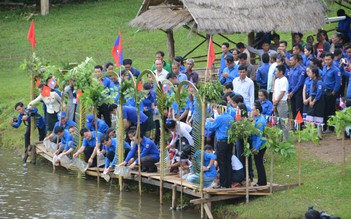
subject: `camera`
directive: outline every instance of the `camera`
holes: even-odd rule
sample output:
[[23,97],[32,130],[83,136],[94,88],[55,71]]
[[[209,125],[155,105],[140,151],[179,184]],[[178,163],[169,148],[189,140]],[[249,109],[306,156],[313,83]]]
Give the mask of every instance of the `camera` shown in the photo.
[[17,123],[18,122],[18,118],[17,117],[13,117],[13,119],[12,119],[14,123]]
[[343,58],[341,58],[340,62],[345,66],[346,66],[348,62],[347,59]]

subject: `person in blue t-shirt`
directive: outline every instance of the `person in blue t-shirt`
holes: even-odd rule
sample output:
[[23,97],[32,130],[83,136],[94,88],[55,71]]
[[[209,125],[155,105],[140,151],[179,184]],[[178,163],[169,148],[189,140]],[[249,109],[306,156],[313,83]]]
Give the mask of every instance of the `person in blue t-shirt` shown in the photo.
[[[204,172],[203,177],[203,186],[205,187],[209,187],[216,180],[217,174],[216,165],[216,161],[217,157],[213,152],[212,146],[208,145],[207,144],[204,148],[204,161],[203,166],[201,166],[201,170],[199,170]],[[195,173],[190,173],[187,177],[187,181],[188,181],[194,184],[199,184],[200,182],[200,175],[201,174],[193,172]],[[201,154],[200,150],[197,150],[194,155],[193,157],[194,161],[196,164],[196,166],[200,166],[201,164]]]
[[[53,131],[56,136],[60,139],[59,147],[55,152],[56,155],[60,155],[58,154],[64,155],[68,155],[72,152],[73,152],[76,147],[74,140],[74,136],[72,136],[69,130],[64,128],[60,126],[56,126],[58,127],[55,127],[54,131]],[[74,129],[74,127],[70,127],[73,129]]]
[[252,115],[255,122],[255,126],[258,130],[259,128],[260,133],[255,135],[251,135],[252,149],[253,155],[254,153],[254,158],[257,171],[258,179],[257,184],[253,185],[256,186],[262,186],[267,185],[266,173],[265,170],[263,161],[263,157],[266,150],[266,147],[261,147],[265,144],[265,140],[261,140],[264,135],[264,129],[266,125],[266,120],[262,114],[261,115],[262,109],[261,104],[257,101],[256,100],[255,104],[252,109]]
[[232,53],[229,52],[229,43],[225,42],[224,42],[221,47],[221,49],[223,53],[221,57],[220,66],[218,74],[219,78],[221,77],[223,71],[226,67],[226,57],[231,56],[233,56]]
[[149,82],[145,82],[143,85],[143,89],[148,92],[146,98],[143,99],[141,104],[143,109],[143,113],[147,116],[148,119],[146,121],[146,130],[144,131],[148,132],[148,136],[153,139],[154,139],[154,134],[155,124],[153,116],[154,113],[153,113],[156,106],[156,96],[155,92],[151,90],[151,85]]
[[52,133],[43,140],[50,140],[55,143],[57,142],[57,139],[55,133],[54,135],[54,131],[57,126],[61,126],[64,130],[69,130],[67,129],[71,126],[75,126],[76,128],[76,123],[71,120],[68,120],[67,116],[65,111],[64,111],[57,113],[57,116],[58,122],[55,123],[54,128],[52,131]]
[[136,130],[132,129],[128,132],[129,139],[130,138],[136,144],[132,144],[131,149],[126,158],[123,162],[119,164],[120,166],[129,165],[132,170],[139,162],[137,153],[138,151],[138,146],[140,143],[140,158],[141,168],[143,172],[157,172],[157,166],[154,164],[158,162],[160,158],[159,151],[155,143],[150,139],[144,136],[140,135],[140,139],[136,135]]
[[312,82],[311,75],[313,66],[308,66],[306,69],[306,73],[308,77],[306,77],[303,88],[302,96],[303,98],[303,115],[302,113],[303,119],[306,119],[307,115],[308,111],[309,113],[310,98],[309,98],[311,94],[310,90],[310,86]]
[[[28,148],[30,144],[30,127],[31,117],[34,117],[35,121],[35,127],[38,128],[39,136],[39,140],[42,141],[45,137],[46,133],[45,122],[43,117],[38,113],[38,109],[37,108],[33,108],[29,110],[26,108],[22,102],[18,102],[15,106],[15,110],[19,113],[17,118],[13,118],[9,121],[10,125],[14,128],[19,128],[23,120],[24,125],[27,126],[26,131],[24,135],[25,143],[25,151],[23,159],[23,164],[27,164],[26,163],[28,156]],[[31,140],[34,142],[34,139]]]
[[[80,131],[80,134],[83,139],[83,140],[81,148],[79,148],[77,152],[73,154],[73,158],[77,158],[79,154],[83,153],[84,152],[85,157],[85,161],[91,166],[96,166],[97,162],[96,156],[98,151],[99,149],[100,151],[100,142],[102,134],[102,133],[94,131],[91,131],[86,128],[82,128]],[[104,150],[100,152],[104,153]]]
[[124,59],[123,61],[123,65],[126,71],[130,71],[134,77],[138,77],[140,74],[140,70],[136,68],[133,67],[132,64],[133,63],[131,59]]
[[239,77],[239,72],[238,67],[239,69],[238,65],[235,64],[233,56],[227,56],[225,59],[227,67],[223,69],[222,73],[219,76],[220,82],[222,85],[228,82],[232,82],[236,77]]
[[[127,130],[131,127],[133,126],[136,127],[138,122],[137,110],[135,107],[127,106],[123,106],[123,112],[124,126],[125,130]],[[148,128],[147,125],[148,117],[142,112],[140,112],[140,131],[141,135],[144,135]]]
[[94,115],[93,114],[89,114],[86,118],[86,127],[91,131],[95,131],[95,126],[97,122],[97,131],[103,133],[104,133],[110,128],[106,123],[105,121],[98,118],[96,119],[94,119]]

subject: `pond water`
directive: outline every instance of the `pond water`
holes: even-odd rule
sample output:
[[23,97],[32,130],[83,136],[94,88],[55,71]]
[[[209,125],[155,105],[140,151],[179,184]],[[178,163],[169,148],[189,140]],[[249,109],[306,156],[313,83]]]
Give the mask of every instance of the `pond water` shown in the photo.
[[101,218],[117,218],[121,219],[128,218],[159,219],[163,218],[172,219],[189,219],[200,218],[199,213],[192,209],[188,209],[181,211],[173,211],[169,210],[171,204],[170,201],[164,201],[162,207],[159,203],[159,197],[157,194],[145,193],[140,197],[138,192],[124,192],[120,193],[115,179],[112,184],[102,181],[98,184],[95,178],[87,178],[78,175],[76,171],[69,172],[61,168],[57,168],[54,172],[50,163],[42,161],[34,165],[27,164],[27,167],[22,167],[20,157],[7,150],[0,148],[0,218]]

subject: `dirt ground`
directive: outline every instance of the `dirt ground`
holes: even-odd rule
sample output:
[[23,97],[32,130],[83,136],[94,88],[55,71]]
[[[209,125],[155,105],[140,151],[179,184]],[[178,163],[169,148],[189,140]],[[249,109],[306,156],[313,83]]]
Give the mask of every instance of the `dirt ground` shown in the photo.
[[[318,158],[324,161],[336,164],[341,163],[342,163],[343,159],[343,153],[342,140],[337,140],[337,138],[335,134],[326,134],[328,135],[324,135],[322,140],[320,141],[320,145],[317,145],[311,142],[302,143],[303,148],[308,151],[315,155]],[[351,140],[346,138],[345,140],[346,156],[347,158],[351,156]]]

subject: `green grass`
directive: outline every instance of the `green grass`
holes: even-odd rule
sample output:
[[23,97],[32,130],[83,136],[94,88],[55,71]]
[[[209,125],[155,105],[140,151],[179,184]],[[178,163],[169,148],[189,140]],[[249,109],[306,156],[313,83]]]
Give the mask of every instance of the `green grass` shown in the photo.
[[[56,65],[60,65],[64,62],[81,62],[87,57],[93,57],[96,62],[103,64],[112,60],[111,49],[119,28],[121,28],[123,37],[124,57],[134,59],[134,65],[140,69],[147,69],[152,65],[155,51],[160,50],[167,51],[166,34],[160,31],[145,32],[129,27],[128,22],[134,18],[143,0],[121,0],[117,1],[111,0],[101,1],[67,5],[57,5],[50,9],[50,14],[44,17],[40,16],[35,16],[36,37],[37,41],[36,52],[38,56],[42,57]],[[249,204],[242,204],[232,205],[224,204],[216,207],[217,214],[221,217],[233,218],[231,216],[237,214],[242,218],[298,218],[302,217],[307,207],[313,205],[318,209],[347,218],[351,218],[350,208],[351,192],[350,184],[351,178],[350,174],[344,177],[340,175],[341,166],[326,163],[312,157],[308,160],[304,160],[302,169],[304,186],[286,191],[279,192],[269,197],[253,198]],[[0,130],[3,134],[2,142],[6,147],[22,149],[25,126],[15,130],[8,125],[8,120],[17,114],[13,108],[16,102],[23,101],[26,105],[29,101],[29,75],[19,69],[19,65],[32,54],[31,46],[26,38],[30,22],[24,18],[24,13],[29,11],[12,10],[0,12]],[[285,159],[277,157],[275,164],[275,183],[297,183],[297,178],[296,158]],[[174,30],[176,55],[183,55],[202,41],[203,39],[183,29]],[[247,34],[228,35],[235,42],[247,42]],[[190,56],[206,55],[206,44]],[[281,34],[282,39],[291,42],[290,33]],[[337,5],[331,5],[330,16],[335,16]],[[213,39],[219,43],[227,41],[216,35]],[[204,67],[206,63],[196,64],[196,67]],[[327,30],[336,24],[326,26]],[[215,47],[216,52],[220,51],[219,47]]]

